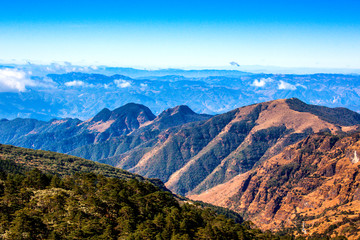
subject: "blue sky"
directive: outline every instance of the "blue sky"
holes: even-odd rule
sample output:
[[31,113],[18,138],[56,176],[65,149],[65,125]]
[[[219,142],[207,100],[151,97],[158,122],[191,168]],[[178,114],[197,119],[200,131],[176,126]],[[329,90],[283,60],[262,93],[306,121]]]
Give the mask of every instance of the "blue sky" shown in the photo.
[[82,65],[102,65],[155,68],[160,67],[210,67],[227,66],[232,60],[242,65],[256,65],[290,67],[339,68],[360,68],[360,1],[349,0],[337,1],[330,0],[326,1],[307,0],[269,1],[260,0],[246,1],[187,1],[137,1],[67,1],[25,1],[14,0],[1,2],[0,27],[0,62],[18,61],[30,61],[41,63],[66,61]]

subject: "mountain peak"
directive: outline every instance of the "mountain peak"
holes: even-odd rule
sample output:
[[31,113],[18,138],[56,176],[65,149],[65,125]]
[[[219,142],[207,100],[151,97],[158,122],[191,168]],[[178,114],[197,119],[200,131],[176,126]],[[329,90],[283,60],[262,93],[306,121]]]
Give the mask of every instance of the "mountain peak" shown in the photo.
[[107,108],[105,108],[102,110],[97,114],[93,117],[92,121],[95,122],[103,121],[103,122],[107,121],[110,117],[111,115],[111,111]]
[[154,121],[154,122],[158,122],[167,123],[166,125],[168,125],[171,121],[172,125],[177,125],[186,123],[190,122],[201,121],[206,120],[213,116],[209,115],[196,113],[186,105],[179,105],[175,107],[165,110],[160,114],[158,116]]
[[155,119],[156,117],[151,111],[149,108],[141,104],[133,103],[128,103],[123,106],[113,110],[111,118],[115,118],[122,117],[126,115],[133,116],[133,117],[136,116],[141,115],[143,119],[138,122],[141,123],[141,124],[147,121],[151,121]]
[[112,111],[107,108],[105,108],[102,110],[91,119],[85,122],[84,121],[86,131],[89,131],[96,134],[94,142],[102,142],[108,140],[109,138],[118,136],[125,135],[139,128],[143,124],[151,121],[155,119],[155,115],[151,111],[150,109],[143,105],[134,103],[128,103]]
[[191,122],[195,122],[208,120],[211,116],[211,115],[200,114],[196,113],[187,106],[185,105],[180,105],[166,110],[165,110],[154,119],[154,120],[143,125],[143,128],[140,128],[138,132],[134,132],[133,131],[134,135],[139,134],[139,132],[143,132],[147,130],[147,129],[151,129],[162,130],[177,126],[178,126]]
[[170,108],[166,110],[163,111],[159,116],[159,118],[166,116],[171,116],[176,114],[185,115],[190,115],[197,114],[186,105],[179,105],[173,108]]
[[195,112],[186,105],[180,105],[173,108],[174,113],[190,114],[195,114]]

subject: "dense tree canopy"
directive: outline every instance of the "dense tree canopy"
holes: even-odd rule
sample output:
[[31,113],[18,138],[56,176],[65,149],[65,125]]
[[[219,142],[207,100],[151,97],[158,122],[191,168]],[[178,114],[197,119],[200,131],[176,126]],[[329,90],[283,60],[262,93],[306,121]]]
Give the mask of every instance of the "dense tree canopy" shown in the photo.
[[83,173],[62,177],[52,174],[45,174],[36,169],[23,173],[9,173],[1,170],[0,189],[0,238],[7,239],[154,239],[250,239],[263,239],[276,238],[272,234],[264,233],[250,227],[248,223],[238,224],[222,215],[218,215],[210,209],[196,204],[185,203],[176,199],[170,192],[162,191],[151,183],[139,181],[135,179],[129,180],[105,177],[91,173]]
[[147,179],[113,167],[78,158],[56,153],[19,148],[0,144],[0,239],[130,239],[153,239],[157,240],[182,239],[293,239],[286,236],[276,236],[269,232],[263,233],[248,222],[244,222],[239,215],[227,209],[213,206],[208,204],[193,202],[181,197],[175,196],[164,188],[162,183],[154,179]]

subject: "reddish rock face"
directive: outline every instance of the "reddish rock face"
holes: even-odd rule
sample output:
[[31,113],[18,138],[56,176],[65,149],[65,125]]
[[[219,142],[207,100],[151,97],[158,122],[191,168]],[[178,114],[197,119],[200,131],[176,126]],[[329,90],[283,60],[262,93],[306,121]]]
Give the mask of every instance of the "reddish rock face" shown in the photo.
[[[337,234],[346,236],[354,239],[360,236],[360,231],[349,231],[348,226],[360,224],[360,163],[353,163],[354,151],[360,147],[360,132],[349,136],[341,137],[326,133],[311,135],[302,141],[287,148],[281,153],[267,160],[249,172],[235,178],[231,181],[216,187],[203,194],[190,196],[193,200],[200,200],[232,209],[242,214],[262,229],[279,230],[284,227],[292,228],[295,233],[296,228],[300,229],[303,221],[308,234],[322,233],[334,236]],[[223,199],[219,200],[222,194]]]

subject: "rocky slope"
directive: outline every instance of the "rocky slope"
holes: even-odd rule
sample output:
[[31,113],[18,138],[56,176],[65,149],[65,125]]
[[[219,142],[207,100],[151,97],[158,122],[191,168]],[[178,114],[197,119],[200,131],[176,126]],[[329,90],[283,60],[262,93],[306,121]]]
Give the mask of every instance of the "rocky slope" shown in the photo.
[[239,175],[227,182],[217,186],[199,195],[188,196],[192,199],[203,201],[232,209],[245,216],[263,229],[278,230],[284,228],[292,228],[292,231],[303,234],[316,236],[323,234],[333,236],[344,235],[350,239],[358,239],[360,235],[360,163],[359,159],[360,149],[360,132],[347,136],[340,136],[327,133],[319,133],[312,135],[297,143],[286,148],[279,154],[265,161],[251,171]]
[[[283,99],[248,106],[236,109],[227,113],[212,117],[208,115],[196,114],[186,106],[179,106],[165,111],[155,118],[147,108],[141,105],[129,104],[119,109],[112,111],[105,109],[89,120],[84,122],[74,119],[58,120],[46,123],[30,120],[31,126],[26,125],[26,131],[22,131],[21,120],[5,121],[0,123],[0,130],[5,133],[0,140],[6,143],[27,147],[58,151],[116,166],[150,178],[160,178],[174,192],[183,195],[192,194],[198,194],[219,184],[225,183],[235,177],[250,170],[256,165],[277,154],[285,147],[298,141],[313,133],[324,131],[333,133],[350,131],[356,129],[356,124],[360,124],[360,115],[344,108],[329,108],[305,104],[297,99]],[[12,123],[18,121],[19,130],[9,127]]]
[[279,100],[252,105],[237,109],[225,114],[218,115],[206,121],[185,125],[175,130],[164,131],[158,136],[154,145],[149,148],[138,148],[133,151],[118,155],[111,159],[113,164],[148,177],[158,177],[165,182],[167,187],[173,191],[184,195],[200,193],[221,183],[228,181],[239,174],[250,170],[256,164],[265,160],[281,151],[284,147],[294,143],[314,132],[326,131],[334,133],[354,129],[353,125],[360,123],[360,114],[344,109],[331,109],[323,107],[308,105],[296,99],[288,100]]

